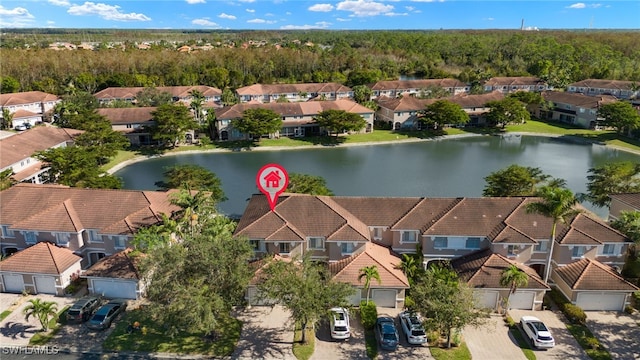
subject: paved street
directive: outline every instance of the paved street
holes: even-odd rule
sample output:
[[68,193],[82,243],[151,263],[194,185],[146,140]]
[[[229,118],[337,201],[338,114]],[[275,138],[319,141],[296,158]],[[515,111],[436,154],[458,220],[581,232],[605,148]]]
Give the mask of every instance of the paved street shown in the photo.
[[554,339],[556,344],[554,348],[546,350],[534,350],[537,359],[541,360],[554,359],[582,359],[586,360],[590,359],[566,327],[564,318],[561,312],[548,310],[541,311],[521,310],[510,310],[509,312],[512,318],[515,322],[519,322],[522,316],[534,316],[540,319],[549,329]]
[[633,316],[623,312],[605,312],[587,311],[587,326],[598,340],[602,342],[608,349],[613,359],[625,359],[633,360],[640,359],[640,315],[637,313]]

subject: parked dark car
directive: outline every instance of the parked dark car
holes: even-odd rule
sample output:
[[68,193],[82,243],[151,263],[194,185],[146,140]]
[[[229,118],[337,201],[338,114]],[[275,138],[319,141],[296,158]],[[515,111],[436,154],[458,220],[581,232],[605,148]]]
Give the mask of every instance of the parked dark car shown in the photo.
[[82,322],[87,321],[101,304],[100,298],[96,296],[87,296],[76,301],[67,311],[66,318],[67,316],[67,321],[74,322]]
[[99,308],[91,318],[86,324],[88,328],[95,330],[103,330],[109,328],[114,320],[120,313],[124,312],[127,306],[127,301],[123,299],[115,299],[110,301],[106,304]]
[[375,334],[381,349],[386,350],[395,350],[399,343],[399,336],[393,318],[387,317],[379,317],[376,322],[375,330]]

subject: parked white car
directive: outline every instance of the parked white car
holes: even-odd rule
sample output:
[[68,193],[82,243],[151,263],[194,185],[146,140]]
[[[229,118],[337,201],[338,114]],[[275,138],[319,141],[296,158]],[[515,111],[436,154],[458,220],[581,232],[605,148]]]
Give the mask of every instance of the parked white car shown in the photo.
[[349,314],[347,309],[339,307],[330,309],[330,327],[331,337],[334,339],[344,340],[350,338],[350,327]]
[[537,318],[532,316],[523,316],[520,321],[520,323],[524,331],[531,341],[535,348],[551,348],[555,346],[555,341],[549,330],[543,322]]
[[403,331],[406,336],[408,343],[413,345],[417,345],[427,343],[426,333],[422,324],[422,320],[419,314],[407,311],[403,311],[398,315]]

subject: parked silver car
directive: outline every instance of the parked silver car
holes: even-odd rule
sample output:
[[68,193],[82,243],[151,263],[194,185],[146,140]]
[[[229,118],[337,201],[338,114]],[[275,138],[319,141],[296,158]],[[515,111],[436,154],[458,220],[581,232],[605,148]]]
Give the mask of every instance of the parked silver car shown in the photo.
[[426,333],[422,324],[422,320],[418,313],[411,312],[407,311],[403,311],[398,315],[401,326],[409,344],[416,345],[427,343]]

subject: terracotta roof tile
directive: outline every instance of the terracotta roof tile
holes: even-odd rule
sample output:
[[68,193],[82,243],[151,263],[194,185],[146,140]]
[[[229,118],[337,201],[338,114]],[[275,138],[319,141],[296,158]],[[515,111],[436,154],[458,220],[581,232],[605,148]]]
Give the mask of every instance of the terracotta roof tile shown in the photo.
[[625,193],[623,194],[614,194],[610,195],[609,194],[610,198],[617,200],[634,208],[640,210],[640,193]]
[[294,93],[305,92],[310,94],[313,93],[349,92],[352,90],[348,87],[337,83],[301,83],[299,84],[255,84],[239,88],[235,91],[240,95],[274,95],[288,93]]
[[640,289],[623,279],[620,275],[608,266],[597,261],[585,258],[574,262],[565,266],[559,267],[554,270],[573,290],[609,290],[636,291]]
[[375,91],[380,90],[391,90],[414,89],[421,89],[436,86],[444,88],[459,87],[465,88],[467,85],[459,80],[448,78],[444,79],[433,79],[411,80],[379,81],[372,85],[371,89]]
[[215,110],[217,120],[228,119],[232,119],[241,118],[244,111],[248,109],[254,109],[258,108],[265,109],[269,109],[283,116],[313,116],[323,111],[330,110],[343,110],[349,112],[360,114],[364,114],[373,113],[374,111],[363,106],[351,100],[341,99],[342,100],[328,101],[306,102],[280,103],[242,103],[231,106],[219,108]]
[[424,198],[394,225],[392,228],[402,230],[419,229],[421,233],[422,233],[461,201],[461,198],[454,199],[438,198]]
[[369,242],[365,245],[365,250],[360,253],[334,263],[329,263],[329,269],[333,275],[335,281],[348,283],[354,286],[362,287],[364,282],[358,280],[360,269],[369,266],[376,265],[381,280],[380,285],[375,279],[371,283],[371,288],[409,288],[408,280],[402,271],[395,268],[401,261],[391,250],[380,245]]
[[97,113],[107,118],[113,125],[137,123],[152,123],[153,114],[150,114],[158,108],[155,107],[135,107],[131,108],[99,108]]
[[23,273],[46,274],[59,275],[75,264],[80,262],[82,258],[66,248],[62,248],[47,242],[40,242],[17,253],[5,259],[0,262],[0,271],[7,271]]
[[495,230],[495,234],[492,233],[489,238],[493,243],[516,244],[527,244],[538,243],[534,239],[520,231],[508,225],[500,224]]
[[500,288],[509,288],[499,284],[503,271],[513,265],[515,265],[526,273],[529,279],[527,285],[520,288],[531,289],[550,289],[535,272],[526,266],[514,262],[499,254],[493,254],[489,248],[484,250],[480,250],[456,259],[451,262],[452,267],[458,274],[460,278],[474,288],[489,288],[493,289]]
[[[163,86],[155,87],[158,91],[168,93],[173,97],[184,98],[190,97],[189,93],[194,90],[198,90],[206,97],[212,97],[221,95],[222,91],[216,88],[202,85],[198,85],[196,86]],[[139,92],[145,89],[144,87],[109,87],[94,94],[95,97],[99,99],[131,99],[136,97]]]
[[10,93],[0,94],[0,106],[12,106],[16,105],[38,103],[56,101],[60,99],[58,96],[51,94],[39,91],[27,91],[29,92]]
[[343,208],[369,226],[382,226],[391,227],[403,216],[415,206],[421,200],[418,198],[404,198],[382,197],[346,197],[336,196],[332,199]]
[[74,137],[83,132],[79,130],[59,128],[51,126],[43,125],[19,133],[15,135],[0,140],[0,169],[4,168],[28,158],[32,156],[35,152],[44,150],[68,142],[72,142]]
[[619,80],[597,79],[586,79],[568,85],[570,86],[591,88],[610,89],[630,90],[633,88],[634,82],[632,81]]
[[536,85],[545,84],[545,82],[539,78],[535,77],[493,77],[486,81],[485,85],[497,86],[512,85]]
[[434,223],[424,234],[427,235],[448,235],[454,233],[461,236],[485,236],[491,233],[493,229],[505,219],[524,199],[515,197],[513,198],[465,198],[460,201],[448,212]]
[[596,109],[601,105],[617,101],[615,97],[607,95],[590,96],[579,93],[562,92],[554,91],[546,91],[541,94],[545,100],[557,103],[574,105],[574,106],[591,109]]
[[140,275],[138,269],[140,258],[130,256],[132,249],[127,249],[104,258],[92,266],[83,273],[81,277],[97,277],[108,278],[131,279],[140,279]]

